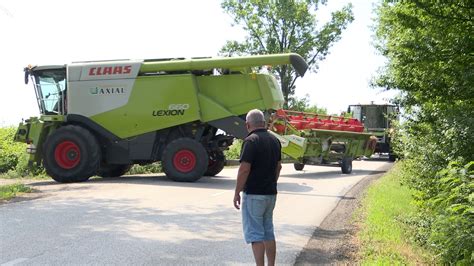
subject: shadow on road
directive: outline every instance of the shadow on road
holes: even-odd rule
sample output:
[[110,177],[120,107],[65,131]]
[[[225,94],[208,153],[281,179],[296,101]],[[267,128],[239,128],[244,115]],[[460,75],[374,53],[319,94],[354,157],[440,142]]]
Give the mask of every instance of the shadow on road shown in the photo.
[[279,191],[279,194],[293,195],[300,196],[320,197],[335,198],[347,200],[351,200],[356,198],[353,197],[350,197],[337,195],[333,195],[317,194],[306,194],[302,193],[290,192]]
[[[240,214],[227,205],[220,205],[213,209],[191,204],[173,210],[162,208],[158,203],[156,207],[142,206],[140,201],[121,198],[113,199],[91,199],[76,197],[19,206],[25,209],[16,219],[4,219],[11,214],[6,214],[0,221],[8,230],[2,230],[2,236],[9,240],[9,249],[22,250],[24,243],[30,243],[29,248],[48,254],[47,250],[53,250],[61,255],[53,258],[37,256],[30,262],[38,264],[49,262],[53,264],[71,264],[164,265],[200,265],[241,264],[248,264],[254,261],[249,247],[244,244],[241,234]],[[283,223],[279,236],[291,237],[301,232],[305,227]],[[293,245],[281,242],[289,254],[298,252]],[[6,250],[6,243],[0,243],[0,250]],[[291,261],[282,261],[282,264],[287,264]],[[41,217],[40,221],[31,217]],[[31,222],[19,223],[18,220]],[[31,243],[31,238],[37,240]],[[29,232],[22,234],[17,232]],[[291,258],[288,254],[285,258]]]
[[[164,174],[160,173],[159,174],[137,175],[126,175],[121,177],[105,178],[93,178],[86,182],[80,183],[63,184],[52,181],[43,181],[29,183],[33,186],[72,186],[75,184],[105,184],[124,183],[148,185],[155,185],[175,187],[191,187],[217,189],[233,188],[237,179],[233,178],[214,176],[216,177],[203,177],[195,182],[175,182],[169,179]],[[280,177],[304,179],[325,179],[344,178],[351,175],[342,175],[339,171],[319,171],[305,170],[287,174],[282,174]],[[286,189],[291,192],[306,192],[306,188],[301,185],[294,183],[286,183]],[[383,173],[386,171],[370,170],[353,170],[352,175],[373,175]]]
[[317,171],[319,172],[309,171],[305,170],[301,171],[289,174],[282,174],[281,177],[295,178],[314,179],[323,179],[344,178],[353,175],[373,175],[383,173],[387,172],[386,171],[376,170],[353,170],[352,174],[347,174],[349,175],[342,174],[338,171]]
[[48,181],[31,182],[27,184],[33,187],[47,187],[49,191],[81,190],[85,190],[97,185],[108,184],[125,184],[146,185],[166,187],[187,187],[209,189],[234,189],[236,180],[233,177],[232,179],[218,176],[212,177],[203,177],[197,181],[192,183],[182,182],[175,182],[169,179],[163,173],[156,173],[158,174],[136,175],[127,175],[119,177],[105,178],[95,177],[85,182],[75,183],[58,183],[52,180]]
[[[143,185],[156,185],[168,187],[185,187],[211,189],[231,189],[235,188],[236,178],[234,177],[215,176],[211,177],[205,176],[195,182],[190,183],[186,182],[175,182],[167,178],[164,173],[155,173],[157,174],[135,175],[127,175],[120,177],[103,178],[95,177],[86,182],[65,184],[56,182],[52,180],[46,181],[42,180],[37,182],[32,182],[28,185],[40,187],[43,186],[54,189],[61,190],[74,190],[87,189],[97,184],[120,184],[125,183]],[[311,168],[301,171],[294,171],[289,173],[281,174],[280,177],[300,179],[333,179],[346,178],[352,175],[374,175],[387,172],[382,170],[360,170],[354,169],[351,175],[341,174],[339,170],[336,171],[332,170],[323,171],[315,168]],[[289,182],[283,183],[280,179],[279,186],[279,190],[286,192],[307,192],[311,191],[311,187],[295,183]]]
[[289,194],[291,194],[291,192],[296,192],[300,193],[309,192],[313,190],[313,188],[309,186],[301,184],[284,182],[278,182],[278,191],[281,192],[286,192]]

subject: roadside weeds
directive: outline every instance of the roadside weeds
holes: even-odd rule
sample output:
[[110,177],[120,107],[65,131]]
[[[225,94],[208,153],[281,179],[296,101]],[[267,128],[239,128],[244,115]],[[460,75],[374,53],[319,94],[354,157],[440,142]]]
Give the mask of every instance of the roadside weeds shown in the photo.
[[18,196],[24,195],[25,193],[29,193],[33,191],[31,188],[20,183],[12,183],[14,184],[0,185],[0,203],[2,203],[10,200]]
[[360,240],[360,249],[358,254],[362,264],[375,264],[379,265],[392,264],[412,265],[427,264],[436,264],[435,256],[417,245],[411,236],[413,233],[407,222],[412,215],[418,211],[412,203],[412,190],[401,184],[401,171],[402,164],[397,163],[391,170],[380,179],[375,181],[367,190],[366,194],[362,200],[362,207],[357,211],[355,215],[359,229],[356,238]]
[[[347,192],[334,209],[323,221],[320,226],[316,228],[311,238],[295,260],[295,265],[335,264],[357,264],[357,256],[359,249],[359,240],[355,238],[358,228],[353,220],[353,214],[360,206],[364,193],[373,181],[384,175],[384,173],[380,173],[367,176],[355,185],[352,189]],[[386,171],[391,166],[389,165],[378,169],[373,172]]]
[[[401,186],[397,174],[397,164],[386,173],[370,175],[359,182],[343,197],[335,208],[315,230],[311,238],[296,259],[295,265],[305,265],[340,264],[344,265],[359,264],[391,265],[406,264],[431,264],[436,263],[427,252],[411,242],[407,235],[409,231],[403,223],[403,217],[408,212],[414,210],[413,206],[409,206],[411,201],[411,194],[408,188]],[[388,167],[376,169],[386,171]]]

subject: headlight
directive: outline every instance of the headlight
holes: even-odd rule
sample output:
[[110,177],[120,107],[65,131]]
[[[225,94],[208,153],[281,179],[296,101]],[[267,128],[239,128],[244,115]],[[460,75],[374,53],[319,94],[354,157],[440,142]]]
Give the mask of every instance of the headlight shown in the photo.
[[36,146],[33,144],[29,144],[28,146],[27,144],[26,152],[29,154],[35,154],[36,152]]

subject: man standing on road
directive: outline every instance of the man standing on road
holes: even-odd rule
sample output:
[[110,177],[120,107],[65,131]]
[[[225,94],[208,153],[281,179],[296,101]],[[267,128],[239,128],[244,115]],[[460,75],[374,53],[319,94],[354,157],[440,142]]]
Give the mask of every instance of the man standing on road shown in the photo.
[[241,201],[240,192],[243,191],[242,208],[242,219],[245,241],[249,244],[251,243],[254,256],[257,265],[264,265],[265,253],[267,257],[268,265],[275,265],[276,246],[273,223],[273,211],[275,206],[277,190],[277,182],[281,168],[281,145],[278,139],[267,131],[265,127],[265,121],[263,113],[259,110],[254,109],[248,112],[246,119],[246,126],[249,134],[244,141],[242,148],[234,198],[234,205],[236,209],[240,209],[241,205]]

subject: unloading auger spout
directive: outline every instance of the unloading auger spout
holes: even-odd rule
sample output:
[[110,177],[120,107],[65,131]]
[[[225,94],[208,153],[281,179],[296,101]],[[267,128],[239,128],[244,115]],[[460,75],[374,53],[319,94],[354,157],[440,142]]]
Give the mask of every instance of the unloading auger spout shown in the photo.
[[195,70],[203,70],[215,68],[234,69],[263,66],[270,66],[290,64],[292,65],[298,75],[302,77],[308,69],[308,65],[304,59],[300,55],[293,53],[287,53],[285,54],[257,55],[250,56],[236,57],[208,58],[187,59],[165,60],[146,60],[143,64],[140,70],[140,74],[147,73],[172,71]]

